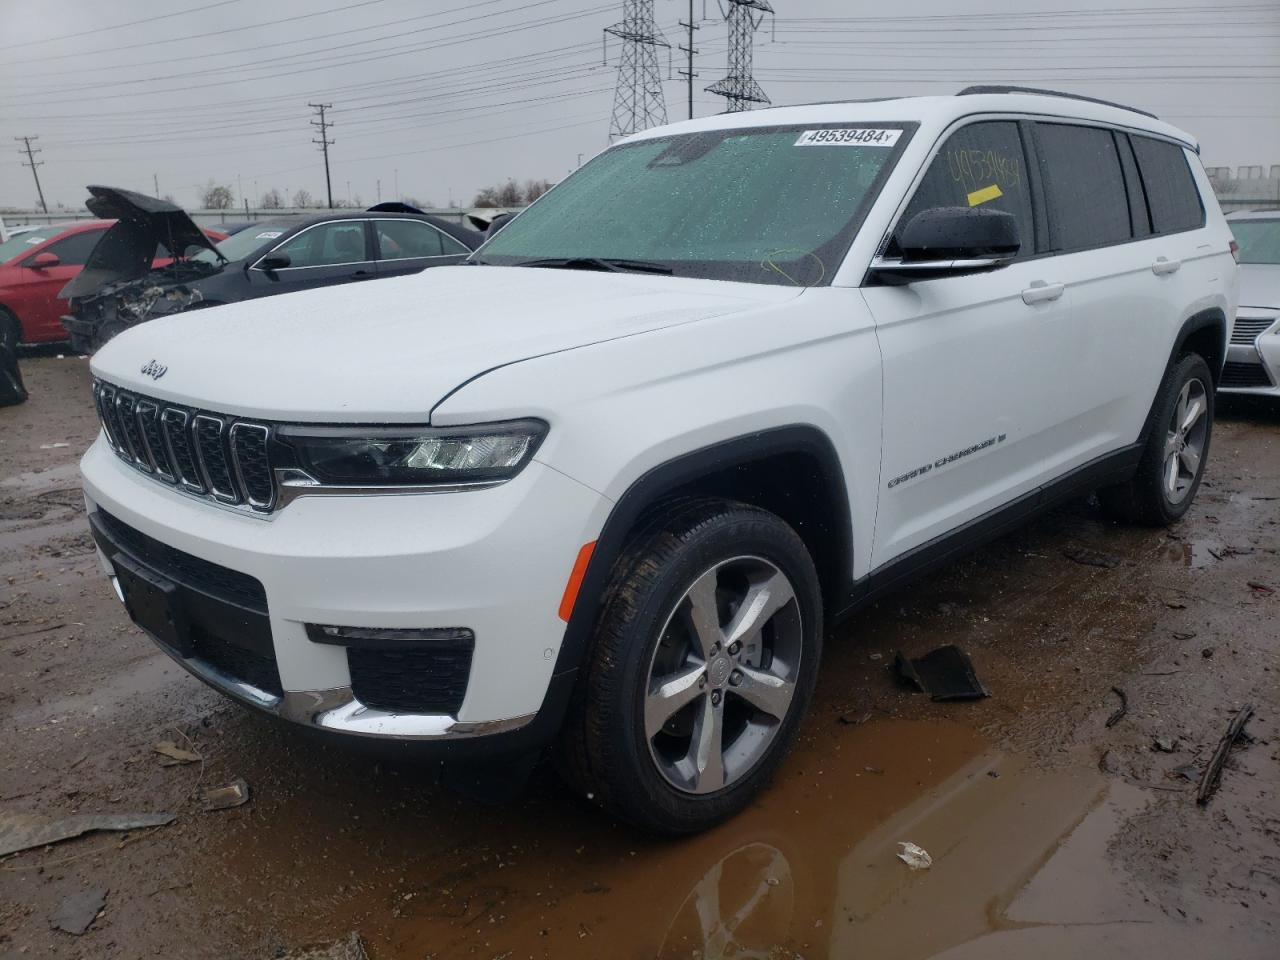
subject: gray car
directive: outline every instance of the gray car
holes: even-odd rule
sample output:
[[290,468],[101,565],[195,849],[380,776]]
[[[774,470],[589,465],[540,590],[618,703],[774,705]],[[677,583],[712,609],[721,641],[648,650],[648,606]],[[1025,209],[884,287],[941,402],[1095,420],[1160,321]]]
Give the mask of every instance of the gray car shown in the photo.
[[1240,285],[1239,306],[1228,350],[1228,355],[1219,388],[1220,393],[1260,395],[1280,397],[1280,210],[1233,213],[1227,219],[1238,246]]

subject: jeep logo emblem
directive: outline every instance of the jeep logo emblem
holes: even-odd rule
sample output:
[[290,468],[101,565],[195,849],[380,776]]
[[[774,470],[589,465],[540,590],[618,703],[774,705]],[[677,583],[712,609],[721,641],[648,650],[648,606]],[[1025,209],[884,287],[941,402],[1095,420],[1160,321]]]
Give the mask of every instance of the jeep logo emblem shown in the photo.
[[167,366],[159,364],[156,360],[152,359],[142,367],[140,372],[144,375],[150,376],[154,380],[160,379],[167,371]]

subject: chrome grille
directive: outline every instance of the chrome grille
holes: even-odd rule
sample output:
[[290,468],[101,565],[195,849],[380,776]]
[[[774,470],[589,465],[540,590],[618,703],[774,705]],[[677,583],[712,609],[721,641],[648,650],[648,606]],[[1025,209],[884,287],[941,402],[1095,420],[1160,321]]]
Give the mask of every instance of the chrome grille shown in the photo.
[[276,503],[276,487],[270,460],[270,428],[263,424],[240,420],[172,404],[126,391],[104,381],[93,382],[93,398],[107,441],[115,453],[135,468],[185,493],[259,513],[269,513]]
[[1278,317],[1273,316],[1260,318],[1237,317],[1234,325],[1230,343],[1240,345],[1252,345],[1256,339],[1260,335],[1277,321]]

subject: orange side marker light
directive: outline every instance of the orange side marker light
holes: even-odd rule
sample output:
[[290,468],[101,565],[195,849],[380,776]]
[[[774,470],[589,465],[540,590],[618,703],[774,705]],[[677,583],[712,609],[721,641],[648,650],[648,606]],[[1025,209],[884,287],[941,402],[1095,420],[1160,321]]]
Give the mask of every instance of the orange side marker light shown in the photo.
[[569,621],[591,557],[597,542],[593,541],[583,545],[579,550],[567,583],[559,608],[559,616],[565,623]]

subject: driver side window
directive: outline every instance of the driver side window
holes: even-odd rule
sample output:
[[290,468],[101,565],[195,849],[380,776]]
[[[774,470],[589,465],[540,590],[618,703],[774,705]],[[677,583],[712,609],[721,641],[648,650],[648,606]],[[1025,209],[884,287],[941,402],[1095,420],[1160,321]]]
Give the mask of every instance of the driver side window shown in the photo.
[[1035,249],[1031,193],[1027,178],[1025,155],[1017,123],[1012,121],[981,121],[962,127],[950,136],[932,161],[898,224],[899,231],[922,211],[946,207],[978,207],[1011,213],[1017,218],[1022,247],[1019,255],[1029,255]]
[[366,261],[364,221],[339,221],[318,225],[302,232],[279,247],[276,252],[288,255],[291,268],[336,265]]

